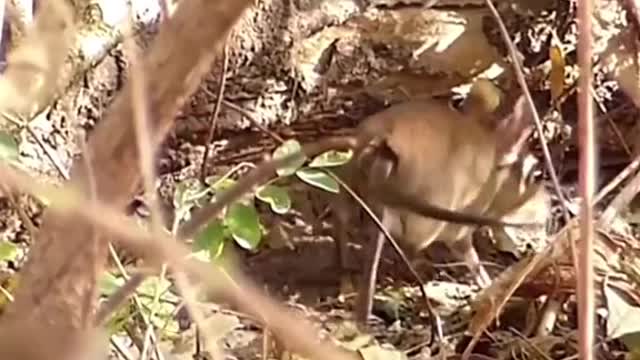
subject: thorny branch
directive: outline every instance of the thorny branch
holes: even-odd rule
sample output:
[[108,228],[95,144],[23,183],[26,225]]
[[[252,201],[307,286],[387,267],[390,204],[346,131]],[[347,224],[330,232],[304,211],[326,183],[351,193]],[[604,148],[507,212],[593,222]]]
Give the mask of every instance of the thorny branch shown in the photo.
[[[108,251],[108,239],[103,234],[93,237],[93,227],[83,224],[78,224],[75,217],[52,211],[46,211],[41,229],[22,272],[21,283],[15,294],[15,302],[8,306],[0,324],[1,331],[10,332],[12,323],[22,323],[25,328],[30,324],[49,325],[48,332],[41,335],[45,338],[53,333],[68,333],[76,329],[79,334],[93,327],[93,315],[97,297],[96,282],[103,271]],[[159,143],[173,124],[175,114],[185,100],[197,87],[201,79],[207,72],[219,43],[248,5],[250,1],[218,1],[195,0],[181,3],[174,15],[164,23],[142,64],[148,72],[149,84],[150,131],[152,143]],[[97,200],[106,202],[116,208],[123,209],[140,181],[139,154],[136,145],[131,102],[131,87],[129,83],[115,100],[105,118],[98,124],[88,144],[90,150],[89,162],[95,171]],[[88,193],[88,177],[82,160],[74,162],[70,183]],[[0,337],[0,351],[12,358],[22,358],[21,350],[6,337]]]
[[[4,166],[0,166],[0,175],[7,186],[36,195],[49,194],[53,199],[51,206],[60,214],[94,226],[105,234],[110,234],[117,242],[143,257],[150,265],[168,263],[174,271],[187,273],[201,280],[207,288],[211,297],[222,298],[230,302],[249,315],[260,320],[274,332],[289,349],[309,358],[318,359],[335,359],[354,360],[357,356],[328,342],[318,340],[312,328],[306,321],[295,316],[267,297],[240,274],[228,268],[223,270],[189,258],[190,251],[187,247],[164,234],[151,235],[143,231],[135,222],[104,202],[90,202],[87,195],[79,193],[75,188],[57,189],[51,186],[41,184]],[[13,345],[6,348],[0,347],[0,355],[6,355],[11,350],[16,350]],[[77,341],[72,338],[64,341]],[[10,338],[16,341],[16,335]],[[28,358],[39,360],[43,358]],[[18,332],[24,335],[23,331]]]

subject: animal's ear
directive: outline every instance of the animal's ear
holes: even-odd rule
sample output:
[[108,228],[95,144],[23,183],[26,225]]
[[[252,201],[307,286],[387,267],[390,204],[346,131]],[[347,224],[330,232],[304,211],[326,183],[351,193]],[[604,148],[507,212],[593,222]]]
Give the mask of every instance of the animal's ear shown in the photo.
[[511,112],[497,122],[495,130],[497,134],[497,152],[502,164],[511,164],[519,158],[528,137],[531,133],[533,129],[533,115],[523,95],[520,95],[516,101]]
[[395,170],[397,166],[398,160],[397,154],[391,149],[385,139],[381,138],[375,138],[367,143],[356,160],[357,166],[360,170],[363,177],[364,182],[371,191],[384,185],[387,180]]
[[488,116],[498,109],[502,102],[502,91],[489,79],[480,78],[474,81],[467,96],[463,102],[462,107],[462,111],[465,113],[474,115],[480,118],[483,118]]

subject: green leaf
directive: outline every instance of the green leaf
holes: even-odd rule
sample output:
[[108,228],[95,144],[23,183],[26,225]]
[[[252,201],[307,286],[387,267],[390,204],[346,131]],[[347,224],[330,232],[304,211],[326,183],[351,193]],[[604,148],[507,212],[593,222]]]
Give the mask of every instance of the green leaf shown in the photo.
[[203,186],[201,182],[197,179],[192,178],[190,179],[186,179],[177,184],[174,194],[173,200],[173,204],[176,210],[181,210],[187,208],[193,205],[193,203],[204,196],[209,192],[209,188]]
[[171,284],[166,278],[162,279],[158,276],[148,276],[144,281],[138,288],[138,293],[145,296],[152,298],[154,297],[157,290],[161,294],[169,289]]
[[260,225],[257,212],[253,206],[251,206],[239,203],[235,203],[230,206],[225,215],[224,222],[238,245],[246,249],[251,250],[256,249],[260,242],[262,233],[261,235]]
[[9,133],[4,131],[0,131],[0,159],[5,160],[9,162],[18,162],[19,158],[19,151],[18,144],[14,137]]
[[[281,159],[290,155],[297,153],[301,152],[301,147],[300,143],[296,140],[291,139],[286,141],[276,148],[273,154],[273,159]],[[277,169],[276,172],[279,176],[286,176],[294,174],[306,161],[306,157],[304,154],[300,153],[300,157],[296,158],[297,159],[291,161],[287,166]]]
[[0,244],[0,261],[15,261],[20,254],[20,248],[15,244],[11,242],[7,241],[2,241]]
[[325,172],[321,170],[308,168],[304,168],[299,170],[295,173],[300,179],[308,184],[329,192],[335,193],[339,193],[339,184]]
[[194,248],[196,251],[200,251],[204,250],[208,252],[208,256],[210,260],[214,260],[221,255],[225,242],[227,236],[224,225],[219,221],[216,220],[207,225],[207,227],[194,238]]
[[197,250],[193,252],[187,256],[192,259],[195,259],[204,262],[209,262],[211,261],[210,252],[207,250]]
[[105,272],[100,280],[99,285],[100,293],[104,296],[109,296],[113,294],[119,288],[124,285],[125,282],[123,278],[117,276],[110,272]]
[[215,260],[219,258],[223,252],[225,243],[227,243],[224,241],[220,241],[213,247],[209,249],[209,256],[211,260]]
[[352,150],[345,151],[341,151],[331,150],[317,156],[310,162],[309,167],[333,167],[342,165],[348,162],[351,158],[353,154]]
[[154,304],[153,301],[149,301],[146,305],[144,300],[142,301],[143,305],[147,306],[150,314],[151,310],[154,312],[154,316],[150,318],[151,322],[156,326],[162,328],[166,322],[171,320],[172,314],[176,306],[166,301],[160,301]]
[[211,189],[215,190],[215,192],[221,192],[226,190],[235,185],[237,181],[231,178],[227,177],[220,177],[212,176],[205,179],[205,183],[209,185]]
[[271,208],[275,213],[280,214],[284,214],[290,210],[291,206],[291,200],[287,192],[284,188],[278,186],[272,185],[267,185],[258,189],[256,193],[256,197],[261,200],[269,204]]
[[131,317],[135,314],[136,310],[130,306],[122,305],[117,309],[115,310],[113,314],[111,314],[107,322],[105,327],[106,327],[110,335],[114,335],[124,330],[125,326],[130,323]]

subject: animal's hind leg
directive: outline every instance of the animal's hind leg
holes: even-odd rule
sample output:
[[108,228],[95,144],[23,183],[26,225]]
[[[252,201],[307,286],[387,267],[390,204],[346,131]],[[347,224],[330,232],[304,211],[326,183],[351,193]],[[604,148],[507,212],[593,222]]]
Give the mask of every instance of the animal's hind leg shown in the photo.
[[340,294],[354,293],[354,288],[352,276],[354,272],[352,264],[352,260],[349,256],[349,243],[350,239],[348,223],[353,217],[347,208],[339,206],[333,209],[333,217],[335,229],[334,233],[335,259],[335,267],[339,280],[339,290]]
[[335,243],[335,256],[336,268],[341,272],[348,270],[349,265],[348,256],[348,251],[349,237],[345,222],[339,215],[336,220]]

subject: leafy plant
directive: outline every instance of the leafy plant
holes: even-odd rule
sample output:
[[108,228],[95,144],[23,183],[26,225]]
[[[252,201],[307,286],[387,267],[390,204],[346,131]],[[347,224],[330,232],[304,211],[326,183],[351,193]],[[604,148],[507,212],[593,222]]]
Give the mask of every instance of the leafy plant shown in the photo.
[[[195,236],[193,245],[194,255],[202,260],[213,261],[219,258],[223,253],[225,245],[228,241],[234,241],[240,246],[246,249],[255,250],[259,245],[262,238],[262,232],[257,211],[250,201],[243,202],[239,201],[228,207],[221,219],[217,219],[208,224],[202,231]],[[173,200],[176,214],[174,228],[181,221],[188,219],[192,209],[200,207],[213,200],[216,194],[221,192],[233,185],[235,181],[226,177],[219,179],[207,178],[206,185],[195,179],[189,179],[177,185]]]
[[15,243],[7,241],[2,241],[0,244],[0,261],[15,261],[22,256],[22,250]]
[[238,245],[248,250],[252,250],[256,249],[260,242],[261,238],[261,230],[257,211],[254,207],[239,203],[235,203],[230,206],[225,215],[224,220],[224,224]]
[[[310,185],[329,192],[337,193],[339,190],[339,184],[322,168],[334,167],[342,165],[349,161],[352,155],[351,151],[344,152],[332,150],[319,155],[310,161],[309,166],[304,166],[304,160],[291,164],[286,167],[276,170],[280,177],[294,175],[304,182]],[[288,140],[275,150],[273,156],[275,159],[291,155],[301,150],[301,144],[295,140]]]
[[[223,255],[226,244],[232,241],[244,249],[252,251],[258,248],[262,239],[264,230],[261,225],[258,213],[254,205],[255,199],[266,203],[274,213],[281,215],[286,213],[291,209],[292,201],[286,188],[275,184],[279,180],[293,176],[310,185],[328,192],[337,193],[340,185],[323,169],[342,165],[350,160],[351,152],[329,151],[312,159],[305,165],[309,159],[303,156],[298,160],[276,170],[277,177],[265,184],[258,187],[255,191],[237,202],[230,205],[221,218],[214,220],[195,236],[193,246],[193,255],[203,260],[216,261]],[[194,208],[201,207],[216,198],[216,194],[224,191],[236,183],[230,176],[237,168],[219,178],[208,177],[204,184],[196,179],[189,179],[182,182],[177,185],[173,201],[176,212],[174,228],[180,222],[188,219],[191,212]],[[302,149],[299,142],[295,140],[288,140],[275,149],[272,155],[274,159],[282,158],[297,153]]]
[[[140,311],[142,316],[157,328],[164,328],[163,334],[167,335],[172,331],[176,334],[178,326],[173,317],[176,305],[179,301],[178,297],[170,291],[171,282],[168,279],[157,276],[153,276],[147,278],[137,289],[136,293],[138,297],[138,306],[126,306],[120,309],[110,318],[107,326],[111,333],[115,333],[123,331],[123,326],[129,322],[136,312]],[[107,271],[100,280],[100,291],[103,296],[109,297],[119,288],[123,286],[125,282],[123,278]],[[156,291],[160,295],[156,301]]]
[[[225,260],[225,247],[232,241],[244,249],[254,251],[259,247],[264,233],[254,202],[255,198],[269,205],[270,209],[277,214],[286,214],[291,208],[292,202],[286,187],[274,184],[279,180],[293,176],[310,185],[335,194],[339,191],[339,185],[324,169],[339,166],[350,160],[351,152],[329,151],[309,160],[303,157],[298,161],[276,171],[278,176],[267,183],[260,186],[252,193],[229,205],[220,217],[211,221],[204,229],[194,236],[191,256],[221,266]],[[111,318],[107,327],[113,332],[121,331],[123,327],[137,311],[142,311],[142,316],[156,326],[173,329],[178,324],[172,319],[172,314],[178,301],[173,293],[169,290],[170,284],[166,279],[156,276],[147,278],[137,291],[139,301],[137,306],[127,306],[120,309]],[[202,207],[215,200],[216,196],[237,183],[230,176],[242,166],[242,164],[221,177],[209,177],[203,182],[195,178],[187,179],[177,184],[172,201],[175,211],[173,231],[177,229],[181,222],[189,220],[192,210]],[[101,280],[100,289],[103,296],[110,296],[119,288],[124,285],[124,278],[107,272]],[[285,157],[300,151],[301,147],[297,141],[289,140],[276,149],[273,154],[274,158]],[[4,144],[0,133],[0,157],[15,158],[14,152],[5,149],[12,149],[10,139]],[[12,258],[17,255],[15,249],[8,247],[0,248],[4,259]],[[160,294],[159,298],[155,298],[156,294]]]
[[291,206],[291,199],[285,189],[281,187],[274,185],[269,185],[261,186],[256,192],[256,197],[260,200],[269,204],[272,211],[278,214],[284,214],[288,212]]

